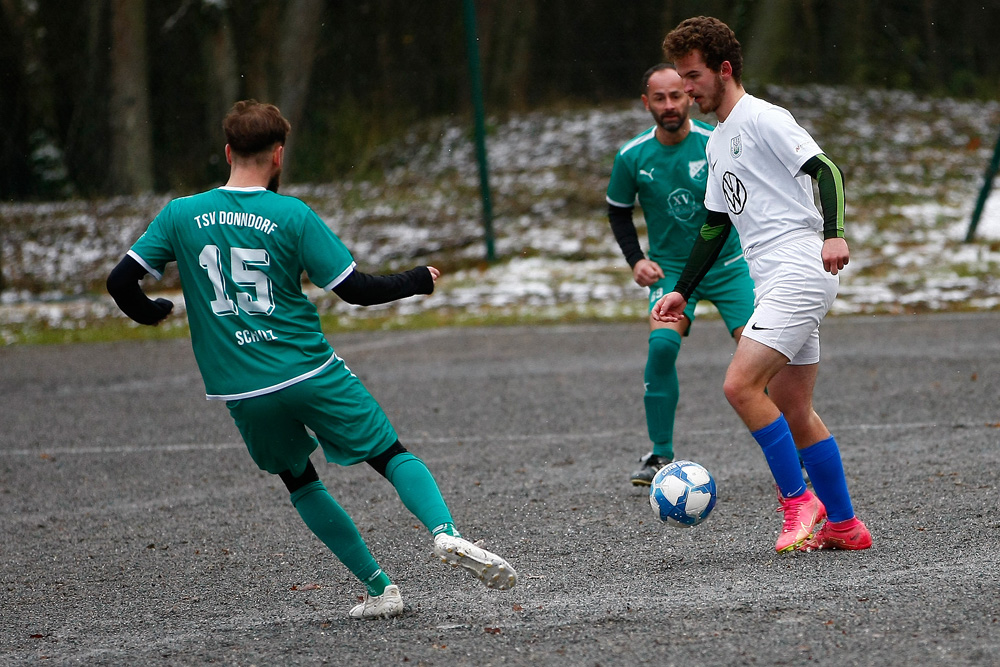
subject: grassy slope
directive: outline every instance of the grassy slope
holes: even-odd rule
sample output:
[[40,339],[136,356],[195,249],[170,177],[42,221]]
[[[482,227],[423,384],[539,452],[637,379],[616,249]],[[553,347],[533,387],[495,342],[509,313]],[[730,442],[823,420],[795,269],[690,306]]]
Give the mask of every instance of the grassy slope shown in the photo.
[[[287,191],[308,201],[351,247],[363,270],[378,273],[430,262],[446,271],[434,296],[373,309],[357,309],[313,291],[327,330],[631,318],[644,316],[643,292],[634,286],[606,225],[603,193],[616,147],[649,125],[649,117],[635,103],[602,108],[536,112],[495,122],[489,145],[498,263],[485,264],[477,170],[466,128],[451,121],[428,122],[378,153],[385,174],[380,180],[292,186]],[[761,96],[788,107],[846,173],[848,189],[848,233],[853,255],[835,312],[889,313],[997,308],[1000,243],[987,239],[971,245],[960,243],[1000,124],[1000,104],[919,98],[907,93],[812,87],[760,91]],[[0,307],[0,336],[5,343],[103,340],[187,335],[181,316],[156,329],[134,327],[123,318],[102,290],[105,275],[169,197],[163,196],[0,206],[5,301]],[[169,272],[162,282],[147,285],[148,291],[177,291],[176,274]]]

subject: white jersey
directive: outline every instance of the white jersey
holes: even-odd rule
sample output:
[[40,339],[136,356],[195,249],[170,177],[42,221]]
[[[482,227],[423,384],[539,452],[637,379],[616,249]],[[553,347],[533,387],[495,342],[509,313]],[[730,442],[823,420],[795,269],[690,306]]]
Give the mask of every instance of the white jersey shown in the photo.
[[809,233],[823,234],[823,218],[815,203],[811,176],[799,173],[803,163],[823,152],[810,135],[798,124],[787,110],[745,93],[724,122],[719,122],[705,147],[709,163],[709,173],[705,204],[708,210],[728,213],[741,239],[745,255],[749,258],[758,250],[772,247],[778,242],[800,237]]

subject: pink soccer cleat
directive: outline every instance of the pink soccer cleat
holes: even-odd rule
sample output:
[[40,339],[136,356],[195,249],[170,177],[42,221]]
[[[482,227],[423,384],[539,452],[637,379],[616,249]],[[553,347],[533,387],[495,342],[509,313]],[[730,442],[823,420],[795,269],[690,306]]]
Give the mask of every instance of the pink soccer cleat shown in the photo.
[[863,522],[855,517],[846,521],[832,523],[828,521],[814,535],[799,546],[797,550],[808,551],[827,549],[854,550],[863,550],[872,546],[871,534]]
[[780,507],[776,510],[784,513],[784,520],[782,530],[777,540],[775,548],[778,553],[784,553],[796,550],[812,536],[817,527],[826,517],[826,511],[824,505],[808,488],[803,494],[792,498],[784,498],[779,494]]

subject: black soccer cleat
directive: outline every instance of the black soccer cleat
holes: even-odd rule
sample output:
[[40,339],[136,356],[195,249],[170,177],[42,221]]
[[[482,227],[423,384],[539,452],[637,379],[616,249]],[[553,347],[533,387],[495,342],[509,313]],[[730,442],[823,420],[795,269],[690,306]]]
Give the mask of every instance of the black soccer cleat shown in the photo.
[[641,467],[631,474],[630,480],[633,486],[650,486],[654,477],[659,470],[666,465],[672,462],[671,458],[656,455],[651,452],[640,459]]

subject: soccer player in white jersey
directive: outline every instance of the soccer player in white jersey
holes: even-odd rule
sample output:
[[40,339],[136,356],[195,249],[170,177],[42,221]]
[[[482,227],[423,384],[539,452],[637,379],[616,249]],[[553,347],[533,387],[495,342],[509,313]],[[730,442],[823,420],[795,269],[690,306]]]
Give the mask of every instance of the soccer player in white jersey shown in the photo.
[[168,262],[177,262],[195,356],[210,400],[224,400],[258,468],[281,477],[302,520],[367,588],[364,600],[349,611],[351,618],[368,619],[399,616],[405,608],[398,588],[376,562],[351,518],[328,492],[308,457],[320,445],[327,461],[343,465],[366,462],[390,482],[404,504],[433,535],[434,551],[444,562],[467,569],[490,588],[507,589],[516,583],[516,571],[502,558],[465,540],[456,529],[450,512],[426,464],[403,447],[382,409],[325,339],[315,307],[301,290],[301,274],[352,304],[369,305],[432,292],[439,271],[430,266],[387,276],[362,274],[345,245],[303,201],[277,193],[289,123],[275,106],[249,100],[236,103],[223,122],[230,173],[227,185],[169,202],[110,274],[106,286],[124,313],[141,324],[155,325],[170,314],[173,304],[165,299],[149,300],[138,282],[148,273],[159,279]]
[[[662,47],[684,81],[685,90],[704,112],[715,112],[719,122],[708,143],[709,179],[705,204],[710,213],[676,288],[653,307],[653,319],[677,322],[691,293],[714,259],[733,226],[738,232],[755,286],[755,306],[727,372],[724,387],[726,397],[760,445],[776,483],[785,523],[775,545],[778,552],[821,549],[865,550],[873,544],[867,527],[854,515],[838,445],[812,406],[820,355],[818,326],[836,298],[840,272],[850,259],[844,232],[844,192],[841,172],[787,110],[747,94],[742,86],[742,49],[730,27],[710,16],[686,19],[666,36]],[[816,493],[807,490],[796,449]],[[814,202],[812,179],[817,180],[822,214]]]
[[[641,99],[656,123],[626,143],[617,151],[607,191],[608,215],[612,230],[638,285],[649,288],[649,309],[676,284],[707,214],[704,205],[708,168],[705,149],[712,126],[689,117],[691,100],[684,91],[682,80],[671,64],[661,63],[644,72]],[[651,318],[647,361],[644,371],[644,403],[648,433],[653,450],[640,459],[640,466],[629,478],[634,486],[649,486],[657,471],[674,459],[674,424],[680,393],[676,364],[683,337],[689,334],[694,321],[697,301],[707,299],[716,306],[731,335],[737,341],[753,309],[753,287],[736,233],[731,235],[714,265],[690,297],[681,319],[676,322],[661,322]],[[649,243],[649,258],[642,251],[632,216],[636,198],[643,210]]]

